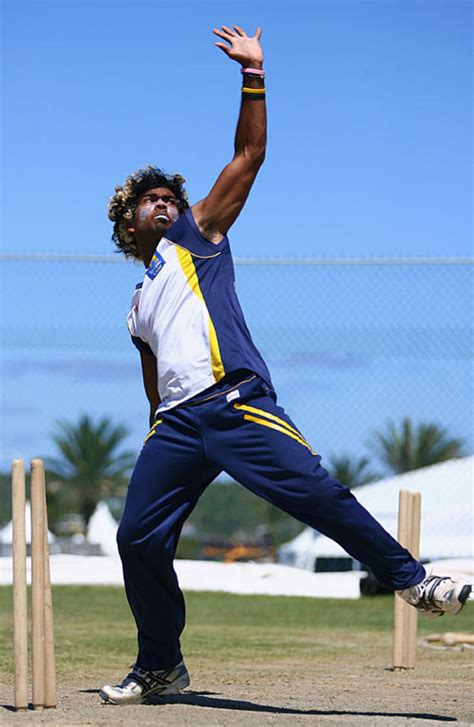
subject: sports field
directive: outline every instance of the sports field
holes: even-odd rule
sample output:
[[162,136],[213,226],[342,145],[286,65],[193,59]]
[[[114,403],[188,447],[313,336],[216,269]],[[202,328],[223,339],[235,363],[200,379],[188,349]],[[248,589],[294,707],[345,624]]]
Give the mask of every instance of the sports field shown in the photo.
[[[471,695],[473,652],[432,651],[419,648],[417,669],[411,673],[394,673],[389,670],[391,653],[392,597],[377,597],[355,601],[197,593],[187,593],[188,626],[182,639],[192,686],[181,694],[144,706],[122,707],[102,706],[96,691],[103,683],[121,680],[135,653],[135,631],[121,588],[64,586],[54,588],[59,709],[18,715],[12,711],[11,588],[0,588],[1,671],[2,675],[0,724],[42,723],[68,725],[130,725],[136,723],[170,725],[278,724],[405,725],[457,721],[457,725],[474,722],[474,708]],[[474,631],[474,608],[471,603],[459,617],[420,623],[419,635],[440,631]]]

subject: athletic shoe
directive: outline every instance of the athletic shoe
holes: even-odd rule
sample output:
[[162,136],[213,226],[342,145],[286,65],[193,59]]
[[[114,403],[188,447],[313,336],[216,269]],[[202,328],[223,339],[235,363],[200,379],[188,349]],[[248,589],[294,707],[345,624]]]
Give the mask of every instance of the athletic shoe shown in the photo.
[[174,694],[187,687],[190,682],[188,673],[183,660],[178,665],[171,669],[150,671],[144,670],[134,665],[131,671],[120,685],[112,686],[105,685],[99,692],[103,703],[120,705],[137,704],[143,703],[153,696]]
[[446,614],[455,615],[459,613],[468,599],[473,586],[466,580],[429,575],[421,582],[409,588],[397,592],[403,599],[430,619],[436,618]]

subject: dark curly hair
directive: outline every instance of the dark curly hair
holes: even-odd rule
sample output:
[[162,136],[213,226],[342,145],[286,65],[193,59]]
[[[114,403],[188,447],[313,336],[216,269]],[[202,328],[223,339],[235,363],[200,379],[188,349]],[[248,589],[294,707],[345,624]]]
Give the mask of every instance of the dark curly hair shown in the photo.
[[116,245],[118,252],[124,253],[126,257],[141,258],[138,246],[132,234],[127,232],[134,215],[138,199],[148,190],[157,187],[166,187],[178,198],[178,207],[180,214],[189,207],[188,197],[183,185],[186,180],[179,174],[168,174],[159,168],[150,165],[129,175],[122,186],[115,187],[115,194],[110,198],[108,206],[108,216],[114,223],[112,238]]

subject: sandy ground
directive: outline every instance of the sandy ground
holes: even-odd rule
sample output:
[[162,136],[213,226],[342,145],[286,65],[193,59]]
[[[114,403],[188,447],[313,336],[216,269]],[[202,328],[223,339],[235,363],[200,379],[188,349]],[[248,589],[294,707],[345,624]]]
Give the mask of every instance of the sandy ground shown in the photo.
[[[341,656],[336,662],[323,661],[263,663],[253,662],[249,665],[234,662],[224,670],[197,663],[188,664],[191,675],[191,687],[178,695],[158,700],[154,704],[123,707],[101,705],[97,689],[107,678],[80,679],[77,683],[59,685],[58,709],[38,712],[15,713],[11,706],[13,698],[12,689],[0,688],[0,724],[19,726],[23,724],[80,725],[244,725],[293,724],[322,725],[433,725],[445,722],[456,722],[458,726],[474,724],[474,706],[472,692],[473,651],[451,652],[429,651],[419,648],[417,669],[410,672],[393,672],[388,669],[389,654],[382,652],[378,658],[361,656],[360,661],[352,663]],[[120,673],[107,675],[118,680]]]
[[[308,658],[274,662],[262,662],[256,653],[250,662],[235,659],[223,666],[213,664],[211,643],[209,657],[202,661],[192,660],[187,664],[191,677],[191,687],[178,695],[157,701],[153,704],[122,707],[101,704],[97,691],[103,684],[120,682],[124,675],[121,665],[112,665],[109,673],[96,673],[89,677],[81,675],[73,682],[58,682],[58,709],[39,712],[14,713],[13,708],[13,688],[0,685],[0,724],[19,726],[23,724],[60,725],[71,727],[75,725],[139,725],[214,726],[243,725],[251,727],[270,724],[351,725],[433,725],[445,722],[455,722],[459,725],[474,725],[474,701],[472,695],[474,651],[453,652],[418,649],[416,671],[396,673],[389,670],[391,643],[388,635],[383,644],[371,644],[372,648],[358,650],[342,648],[336,657],[329,659],[308,654]],[[272,593],[304,591],[304,595],[319,595],[321,590],[332,592],[333,582],[317,574],[271,565],[224,566],[195,571],[196,564],[183,561],[179,564],[189,589],[197,578],[201,587],[204,576],[208,587],[229,582],[228,589],[240,592],[242,581],[254,592]],[[358,587],[358,574],[336,574],[341,588],[342,576],[349,576],[343,587],[348,590]],[[64,572],[78,574],[78,570],[67,567]],[[65,562],[58,560],[58,577]],[[101,559],[100,570],[106,559]]]

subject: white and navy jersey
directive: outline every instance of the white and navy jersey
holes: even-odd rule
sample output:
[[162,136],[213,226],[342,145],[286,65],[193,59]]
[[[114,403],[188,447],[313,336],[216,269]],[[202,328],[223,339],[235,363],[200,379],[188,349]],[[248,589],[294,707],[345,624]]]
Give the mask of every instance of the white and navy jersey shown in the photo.
[[133,341],[139,350],[153,353],[157,359],[158,392],[161,402],[158,411],[169,409],[208,389],[228,374],[239,369],[246,369],[256,373],[271,387],[270,374],[250,335],[235,290],[235,275],[228,237],[216,244],[205,239],[199,231],[191,210],[187,210],[168,230],[159,243],[142,282],[136,287],[128,320],[128,327]]

